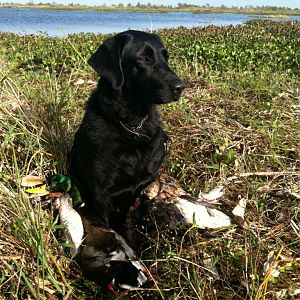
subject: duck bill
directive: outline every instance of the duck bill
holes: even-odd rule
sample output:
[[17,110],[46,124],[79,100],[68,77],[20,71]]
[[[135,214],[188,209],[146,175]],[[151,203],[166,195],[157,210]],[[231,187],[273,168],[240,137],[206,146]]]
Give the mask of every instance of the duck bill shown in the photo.
[[44,184],[40,186],[27,189],[26,188],[26,192],[32,194],[36,194],[40,196],[48,195],[50,193],[47,189],[47,185],[45,184]]

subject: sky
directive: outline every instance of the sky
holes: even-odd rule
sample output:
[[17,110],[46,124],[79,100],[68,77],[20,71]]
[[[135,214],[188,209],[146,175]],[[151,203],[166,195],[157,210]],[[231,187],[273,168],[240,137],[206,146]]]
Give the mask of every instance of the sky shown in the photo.
[[171,5],[175,6],[179,3],[183,3],[201,5],[209,4],[212,6],[216,6],[225,5],[229,7],[232,6],[244,6],[248,5],[259,6],[275,6],[295,8],[300,8],[300,0],[253,0],[205,0],[201,1],[197,0],[144,0],[121,0],[117,1],[107,0],[102,1],[92,0],[55,0],[57,1],[49,0],[12,0],[6,1],[0,0],[3,3],[7,2],[22,3],[28,3],[29,1],[35,3],[48,3],[54,2],[62,4],[75,3],[87,5],[101,5],[105,4],[107,5],[123,3],[125,5],[129,3],[135,5],[138,1],[142,4],[148,4],[146,3],[157,4]]

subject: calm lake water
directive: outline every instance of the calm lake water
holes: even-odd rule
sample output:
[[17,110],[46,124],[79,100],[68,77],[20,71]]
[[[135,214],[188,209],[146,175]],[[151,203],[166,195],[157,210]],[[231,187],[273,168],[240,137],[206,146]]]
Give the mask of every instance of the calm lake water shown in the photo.
[[[18,8],[0,8],[0,31],[12,32],[23,34],[34,34],[40,32],[45,32],[51,36],[61,36],[72,33],[88,32],[99,33],[105,33],[120,32],[128,29],[145,30],[183,26],[190,28],[195,26],[218,25],[231,25],[241,24],[246,21],[255,18],[259,18],[258,16],[243,14],[196,14],[184,12],[159,13],[131,12],[99,12],[91,10],[83,11],[57,10],[42,10]],[[300,16],[287,18],[300,21]]]

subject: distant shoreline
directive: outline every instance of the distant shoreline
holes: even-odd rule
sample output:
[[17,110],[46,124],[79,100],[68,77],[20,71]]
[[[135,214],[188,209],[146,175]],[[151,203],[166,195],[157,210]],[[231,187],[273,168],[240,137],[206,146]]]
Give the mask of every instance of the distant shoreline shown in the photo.
[[187,12],[203,14],[220,13],[234,13],[249,14],[264,15],[267,17],[280,17],[282,18],[290,16],[300,16],[300,9],[292,9],[281,7],[269,7],[271,6],[255,7],[250,6],[242,7],[224,7],[226,6],[217,7],[205,6],[179,5],[175,7],[167,6],[142,5],[136,6],[130,5],[124,6],[120,5],[110,6],[98,6],[76,5],[63,5],[57,4],[53,5],[45,4],[41,5],[15,4],[7,4],[1,3],[0,8],[23,8],[32,9],[55,10],[68,10],[72,11],[83,10],[91,10],[105,12],[113,12],[117,11],[136,12],[161,13],[176,12]]

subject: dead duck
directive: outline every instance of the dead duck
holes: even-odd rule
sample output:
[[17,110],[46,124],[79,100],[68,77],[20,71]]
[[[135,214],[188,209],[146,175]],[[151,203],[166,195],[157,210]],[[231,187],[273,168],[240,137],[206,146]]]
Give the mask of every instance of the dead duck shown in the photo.
[[197,197],[192,196],[181,188],[174,178],[163,173],[158,179],[147,187],[144,192],[144,195],[148,200],[146,205],[149,211],[155,218],[159,227],[167,226],[173,228],[180,224],[193,224],[202,228],[217,228],[229,226],[233,223],[232,218],[225,214],[220,209],[218,200],[223,195],[223,191],[222,187],[218,187],[207,194],[202,193]]
[[125,290],[142,286],[147,280],[147,270],[143,264],[136,256],[132,248],[126,242],[123,237],[113,230],[108,228],[94,225],[91,221],[91,215],[87,208],[83,205],[78,207],[79,202],[82,203],[81,197],[75,194],[77,202],[77,209],[74,209],[74,203],[72,198],[67,191],[70,191],[72,185],[69,177],[57,174],[50,177],[45,184],[35,188],[27,189],[28,193],[35,193],[57,197],[54,201],[54,207],[58,209],[61,223],[64,225],[63,233],[63,237],[66,242],[70,244],[70,253],[82,270],[84,275],[91,280],[106,288],[113,293],[117,290]]

